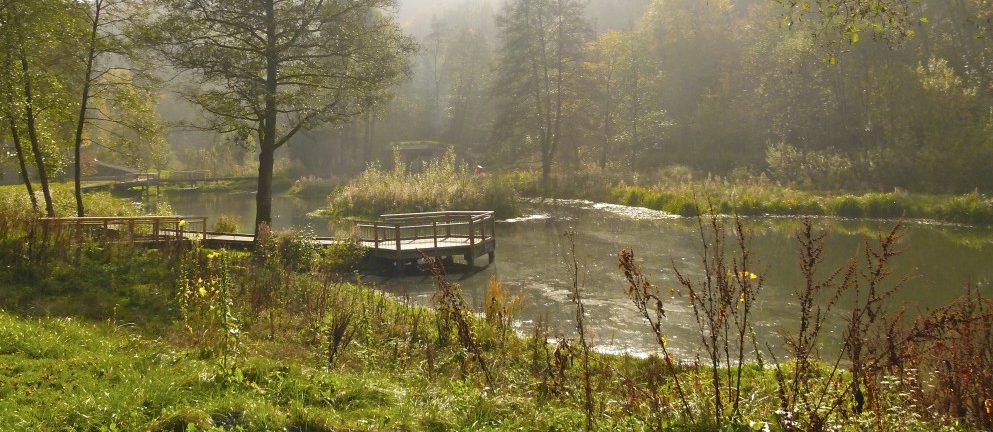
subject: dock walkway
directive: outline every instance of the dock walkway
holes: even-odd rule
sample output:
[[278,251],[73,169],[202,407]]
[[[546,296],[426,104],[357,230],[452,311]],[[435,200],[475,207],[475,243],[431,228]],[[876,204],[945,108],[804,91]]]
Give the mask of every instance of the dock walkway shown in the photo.
[[[442,212],[396,214],[382,215],[377,221],[356,221],[354,235],[357,242],[368,249],[369,256],[393,262],[396,268],[425,256],[444,258],[449,261],[460,255],[470,267],[482,256],[488,256],[490,263],[495,259],[496,240],[495,235],[495,219],[491,211],[448,211]],[[207,231],[207,218],[176,216],[142,216],[138,217],[86,217],[44,218],[40,220],[47,232],[81,237],[85,234],[96,234],[119,241],[155,245],[168,243],[198,241],[208,248],[250,249],[254,246],[255,236],[251,234],[214,232]],[[324,248],[339,242],[331,237],[316,237],[311,240]]]

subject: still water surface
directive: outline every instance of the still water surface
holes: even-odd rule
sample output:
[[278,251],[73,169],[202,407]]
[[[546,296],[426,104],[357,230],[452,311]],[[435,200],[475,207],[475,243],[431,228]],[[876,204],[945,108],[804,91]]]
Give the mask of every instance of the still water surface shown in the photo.
[[[570,299],[571,280],[566,233],[574,230],[583,292],[593,341],[600,350],[642,354],[655,351],[654,337],[625,294],[626,281],[617,267],[617,252],[623,248],[633,248],[648,278],[665,292],[677,288],[673,266],[691,277],[701,278],[702,268],[696,221],[649,210],[579,201],[557,201],[529,203],[525,216],[497,223],[497,260],[491,265],[466,272],[460,265],[450,270],[450,276],[462,286],[468,298],[479,308],[491,276],[500,278],[505,288],[522,299],[518,317],[525,332],[538,317],[547,322],[553,331],[570,337],[574,328],[575,308]],[[909,222],[901,248],[905,253],[894,260],[894,279],[907,277],[906,286],[895,300],[913,312],[939,306],[962,295],[970,283],[986,295],[993,295],[993,229],[918,222]],[[746,226],[752,233],[753,258],[760,261],[753,271],[764,275],[766,282],[755,309],[755,330],[761,345],[781,346],[780,332],[795,329],[798,323],[793,293],[801,284],[794,234],[800,224],[786,217],[747,218]],[[178,214],[206,216],[212,221],[222,214],[236,217],[243,226],[250,226],[254,218],[254,195],[250,193],[196,192],[168,194],[165,198]],[[816,225],[828,232],[824,273],[839,267],[859,251],[864,239],[892,227],[892,221],[817,219]],[[274,200],[274,228],[305,228],[321,236],[332,233],[327,221],[306,215],[324,204],[324,199],[303,199],[278,195]],[[673,350],[686,359],[696,356],[696,325],[686,297],[676,295],[667,304],[666,332]],[[369,275],[365,280],[377,283],[386,291],[428,304],[435,289],[428,275],[396,277]],[[840,337],[840,327],[848,310],[842,305],[835,310],[829,338]]]

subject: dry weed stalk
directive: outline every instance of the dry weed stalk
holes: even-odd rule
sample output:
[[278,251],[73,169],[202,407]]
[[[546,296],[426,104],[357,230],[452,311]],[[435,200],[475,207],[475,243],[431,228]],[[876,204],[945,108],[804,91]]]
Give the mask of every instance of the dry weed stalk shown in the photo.
[[[831,369],[826,378],[819,379],[817,366],[819,357],[818,344],[826,319],[843,294],[852,288],[856,282],[858,267],[854,258],[821,280],[817,272],[823,261],[826,233],[817,233],[810,218],[804,218],[796,239],[800,246],[799,261],[803,282],[803,286],[794,293],[798,300],[800,324],[795,335],[783,334],[785,344],[794,360],[794,368],[788,381],[780,361],[775,361],[778,396],[780,400],[780,418],[784,430],[819,431],[826,429],[832,416],[844,401],[843,383],[840,377],[840,363],[844,355],[844,351],[838,353],[831,365]],[[815,305],[818,299],[830,293],[828,301],[822,305]],[[770,349],[770,353],[775,360],[775,353]]]
[[458,287],[447,280],[445,270],[441,261],[423,254],[427,269],[431,272],[436,286],[438,290],[434,297],[439,313],[448,317],[455,324],[460,344],[475,360],[484,374],[488,386],[493,387],[493,380],[480,346],[473,335],[471,322],[473,318]]
[[575,231],[570,231],[565,234],[569,241],[569,257],[571,261],[572,290],[573,292],[572,301],[576,306],[576,326],[579,339],[580,347],[582,351],[582,361],[586,419],[586,431],[592,430],[594,425],[594,408],[595,402],[593,397],[591,371],[590,370],[590,348],[586,338],[585,309],[581,293],[579,278],[579,266],[576,254],[575,235]]
[[937,309],[918,318],[906,329],[894,324],[890,332],[898,349],[890,358],[890,369],[898,371],[903,389],[912,394],[918,407],[931,407],[949,417],[962,420],[980,429],[993,429],[993,299],[982,296],[974,287],[968,286],[964,296],[951,304]]
[[327,364],[329,369],[333,368],[336,359],[340,357],[348,347],[357,331],[353,321],[357,307],[354,300],[345,300],[338,298],[334,303],[332,315],[328,321],[326,329],[326,334],[328,346],[327,355]]
[[512,328],[514,316],[521,302],[520,296],[509,296],[499,279],[494,275],[489,281],[486,291],[484,309],[486,321],[496,326],[500,336],[499,339],[501,344],[505,344],[508,331]]
[[555,390],[554,387],[555,378],[554,373],[555,368],[552,363],[552,354],[550,350],[548,327],[544,318],[540,317],[535,322],[534,328],[529,341],[529,345],[531,353],[530,369],[532,374],[540,377],[541,381],[539,385],[539,394],[544,397],[550,394]]
[[902,253],[897,247],[903,236],[903,224],[897,224],[886,234],[877,236],[875,248],[869,238],[865,238],[863,254],[865,269],[860,274],[857,283],[853,284],[855,303],[850,316],[845,336],[845,348],[850,364],[852,378],[851,390],[855,403],[854,412],[859,413],[864,412],[867,402],[874,409],[878,409],[878,395],[874,390],[877,383],[873,378],[891,358],[891,354],[897,350],[896,343],[889,331],[902,317],[902,313],[894,319],[888,319],[888,300],[905,285],[906,279],[901,279],[892,284],[886,284],[892,274],[891,260]]
[[[750,331],[750,318],[756,295],[765,283],[763,277],[752,272],[753,268],[748,236],[738,215],[734,216],[734,238],[737,247],[734,252],[726,251],[727,234],[724,224],[712,214],[706,227],[703,217],[697,217],[702,252],[701,257],[705,275],[702,281],[694,282],[672,265],[678,280],[687,291],[704,350],[710,363],[711,391],[716,426],[720,428],[726,416],[730,419],[740,418],[741,378],[745,361],[745,343]],[[727,402],[730,404],[730,414],[725,411]],[[729,265],[728,254],[733,256]]]
[[[635,261],[634,252],[629,249],[623,249],[619,255],[619,267],[623,270],[628,283],[627,293],[634,303],[636,307],[648,323],[654,334],[662,352],[662,358],[666,366],[665,371],[673,380],[677,394],[683,407],[683,413],[694,422],[694,416],[691,409],[672,356],[669,351],[662,325],[663,320],[666,316],[665,304],[661,297],[658,289],[648,281]],[[654,375],[650,375],[649,384],[657,389],[657,385]],[[656,415],[660,412],[660,404],[653,404]],[[653,398],[654,403],[657,398]]]

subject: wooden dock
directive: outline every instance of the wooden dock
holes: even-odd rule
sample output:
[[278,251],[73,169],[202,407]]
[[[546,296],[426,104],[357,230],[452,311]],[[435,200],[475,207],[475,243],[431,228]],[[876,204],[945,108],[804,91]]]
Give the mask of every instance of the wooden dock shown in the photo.
[[[471,268],[481,256],[488,256],[490,264],[495,258],[496,241],[495,234],[495,219],[492,211],[458,211],[383,215],[375,222],[356,221],[354,234],[358,243],[368,249],[369,256],[393,262],[398,270],[404,264],[416,261],[424,256],[440,257],[450,261],[460,255]],[[207,218],[176,216],[143,216],[139,217],[87,217],[45,218],[39,219],[46,232],[58,235],[70,235],[81,240],[85,236],[96,236],[123,242],[138,243],[152,246],[170,243],[200,241],[205,247],[246,250],[254,247],[255,238],[254,234],[212,232],[207,230]],[[339,240],[329,237],[317,237],[311,240],[323,247],[334,245]]]
[[476,259],[486,255],[490,262],[494,261],[496,244],[494,214],[489,211],[450,211],[440,212],[397,214],[382,215],[378,221],[356,223],[356,234],[361,244],[369,249],[372,256],[392,261],[398,264],[417,260],[424,255],[449,259],[460,256],[471,266],[475,264]]

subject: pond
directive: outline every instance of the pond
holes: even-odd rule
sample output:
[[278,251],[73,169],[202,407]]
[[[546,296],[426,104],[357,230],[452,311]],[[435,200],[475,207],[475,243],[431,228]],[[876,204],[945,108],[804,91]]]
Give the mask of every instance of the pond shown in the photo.
[[[567,233],[574,230],[582,293],[585,299],[591,341],[602,351],[642,354],[655,351],[656,344],[649,328],[627,297],[625,276],[617,267],[617,251],[632,247],[648,279],[667,293],[676,292],[667,305],[666,335],[673,350],[685,360],[695,356],[699,336],[687,297],[679,293],[673,266],[697,281],[702,276],[701,249],[696,219],[676,217],[652,210],[580,201],[559,200],[528,203],[525,216],[497,223],[497,257],[494,264],[469,270],[457,265],[450,270],[450,277],[462,286],[467,298],[479,309],[491,277],[497,277],[509,293],[522,298],[517,316],[521,330],[526,332],[535,320],[542,319],[556,335],[573,336],[575,308],[570,299],[572,286]],[[993,229],[914,221],[906,223],[905,237],[900,246],[904,253],[893,260],[893,283],[905,278],[905,286],[894,300],[894,309],[904,304],[910,314],[939,306],[963,295],[970,284],[986,295],[993,295]],[[755,331],[761,345],[781,346],[781,333],[798,327],[797,306],[794,293],[802,284],[795,234],[801,224],[792,218],[763,217],[745,219],[746,229],[752,233],[752,255],[759,263],[752,268],[766,280],[755,307]],[[826,261],[820,272],[826,276],[859,252],[865,238],[890,229],[895,222],[888,221],[818,218],[814,224],[827,232]],[[179,214],[209,217],[212,222],[220,215],[234,216],[246,227],[254,221],[254,195],[250,193],[198,192],[168,194],[164,198]],[[327,221],[306,215],[324,204],[324,199],[304,199],[278,195],[274,201],[274,228],[306,228],[319,235],[331,233]],[[430,277],[421,274],[401,276],[369,275],[364,279],[391,293],[428,305],[435,290]],[[836,308],[825,342],[829,346],[840,337],[847,309],[842,305]]]

